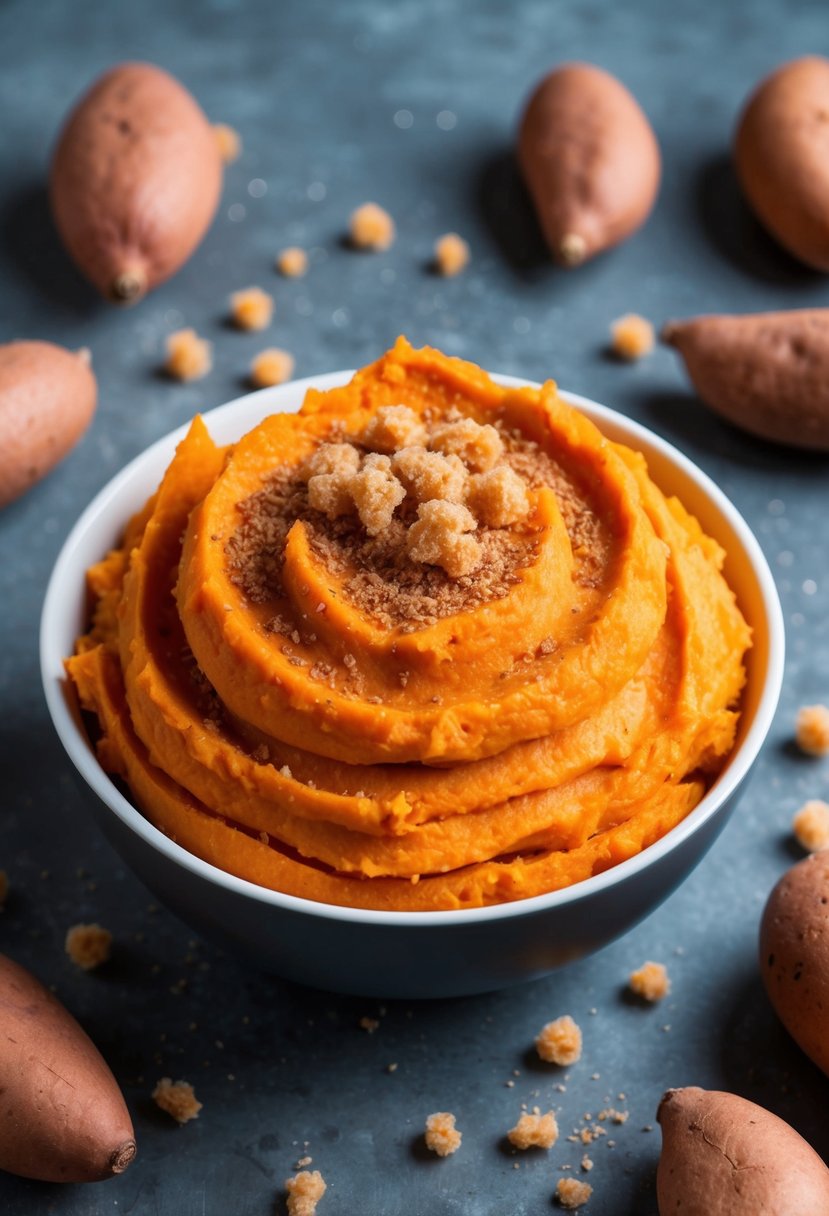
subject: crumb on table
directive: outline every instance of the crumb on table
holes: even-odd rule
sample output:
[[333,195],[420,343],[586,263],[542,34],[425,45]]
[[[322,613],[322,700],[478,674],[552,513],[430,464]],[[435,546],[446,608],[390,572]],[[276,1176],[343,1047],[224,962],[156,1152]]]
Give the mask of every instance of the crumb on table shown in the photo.
[[666,967],[660,963],[647,961],[644,965],[630,974],[628,983],[631,991],[644,1000],[652,1003],[662,1000],[670,991],[671,986]]
[[265,349],[255,356],[250,365],[250,381],[258,388],[270,387],[284,383],[291,379],[294,371],[295,363],[294,357],[287,351],[276,347]]
[[443,424],[435,428],[430,439],[430,447],[446,454],[455,454],[474,472],[483,472],[493,467],[503,455],[504,449],[503,441],[496,428],[489,424],[480,424],[468,417]]
[[535,1044],[538,1055],[544,1061],[562,1066],[570,1065],[580,1060],[582,1049],[582,1035],[580,1029],[571,1016],[564,1015],[546,1024],[536,1037]]
[[796,722],[796,741],[799,748],[805,753],[815,756],[823,756],[829,753],[829,707],[819,704],[810,706],[804,706],[798,712]]
[[84,970],[92,970],[108,960],[111,952],[112,934],[97,924],[77,924],[67,931],[65,942],[66,952],[74,963]]
[[829,803],[822,800],[817,799],[808,801],[801,807],[793,817],[792,826],[797,841],[807,852],[814,852],[829,847]]
[[408,556],[414,561],[440,566],[454,579],[471,573],[480,566],[483,556],[481,545],[471,534],[477,527],[475,518],[464,505],[436,499],[418,505],[418,517],[409,529],[407,539]]
[[446,233],[435,242],[434,251],[435,267],[440,274],[446,277],[452,277],[458,274],[468,265],[470,258],[470,249],[466,241],[456,233]]
[[369,420],[362,433],[361,440],[369,449],[389,454],[411,446],[423,444],[427,435],[425,425],[414,411],[405,404],[381,406]]
[[160,1109],[174,1118],[180,1125],[198,1117],[203,1105],[195,1096],[192,1084],[184,1081],[173,1082],[168,1076],[159,1080],[152,1093],[152,1099]]
[[556,1198],[560,1206],[567,1209],[576,1209],[587,1203],[592,1194],[592,1188],[590,1184],[571,1177],[559,1179],[556,1186]]
[[380,1025],[379,1019],[366,1015],[359,1018],[359,1027],[364,1030],[370,1035],[376,1032]]
[[222,162],[228,164],[236,160],[240,155],[242,148],[240,136],[231,126],[223,123],[217,123],[212,127]]
[[272,296],[259,287],[251,287],[230,294],[230,312],[232,320],[237,327],[244,330],[264,330],[270,323],[273,315],[274,303]]
[[611,324],[611,346],[615,356],[628,361],[634,361],[643,357],[652,351],[655,343],[654,328],[648,320],[637,314],[626,314]]
[[295,246],[290,246],[280,251],[276,259],[276,268],[283,276],[291,278],[302,277],[307,273],[308,265],[308,256],[303,248]]
[[505,464],[482,473],[474,474],[470,480],[469,504],[480,523],[493,528],[505,527],[518,522],[528,515],[530,506],[526,483],[513,469]]
[[287,1209],[289,1216],[314,1216],[319,1202],[325,1194],[327,1186],[320,1172],[316,1170],[312,1171],[302,1170],[285,1181],[285,1188],[288,1194],[287,1201]]
[[349,228],[351,242],[355,248],[377,251],[389,250],[394,241],[396,233],[394,221],[384,209],[375,203],[369,202],[357,208],[350,217]]
[[445,1157],[454,1153],[460,1147],[462,1139],[462,1133],[456,1129],[454,1114],[447,1112],[435,1112],[427,1117],[425,1131],[425,1141],[427,1148],[441,1157]]
[[514,1147],[523,1150],[534,1147],[548,1149],[554,1145],[558,1138],[559,1131],[554,1111],[549,1111],[545,1114],[535,1113],[523,1113],[516,1124],[507,1134],[507,1138]]
[[177,380],[189,381],[201,378],[210,372],[212,365],[211,343],[199,337],[193,328],[187,328],[171,333],[166,340],[167,355],[164,365],[164,369],[168,375]]

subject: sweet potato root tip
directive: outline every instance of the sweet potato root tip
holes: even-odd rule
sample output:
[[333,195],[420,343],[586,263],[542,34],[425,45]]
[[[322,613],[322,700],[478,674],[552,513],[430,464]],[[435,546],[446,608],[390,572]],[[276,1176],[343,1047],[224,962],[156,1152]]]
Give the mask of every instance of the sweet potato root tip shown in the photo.
[[123,1173],[136,1157],[137,1153],[137,1146],[134,1139],[128,1139],[121,1144],[112,1154],[110,1158],[110,1166],[113,1174],[116,1175]]
[[131,269],[118,274],[114,279],[111,285],[110,294],[113,302],[127,305],[135,303],[147,292],[147,279],[143,271],[136,269]]
[[559,261],[565,266],[575,266],[584,261],[587,250],[587,244],[584,238],[576,233],[568,233],[562,239],[557,251]]

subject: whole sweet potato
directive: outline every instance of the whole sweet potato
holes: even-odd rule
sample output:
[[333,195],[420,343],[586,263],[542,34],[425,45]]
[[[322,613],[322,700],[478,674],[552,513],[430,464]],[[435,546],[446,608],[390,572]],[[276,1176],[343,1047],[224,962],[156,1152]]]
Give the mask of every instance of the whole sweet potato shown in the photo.
[[656,1114],[662,1128],[662,1150],[657,1173],[657,1197],[660,1216],[795,1216],[825,1216],[829,1211],[829,1170],[808,1143],[787,1123],[763,1108],[734,1094],[692,1087],[667,1091]]
[[198,104],[183,86],[162,69],[145,63],[124,63],[104,74],[74,108],[61,134],[52,160],[50,190],[54,218],[64,243],[77,265],[106,298],[121,303],[132,303],[180,268],[202,239],[215,213],[221,191],[222,165],[216,136]]
[[98,1050],[65,1008],[27,971],[0,954],[0,1168],[26,1177],[55,1182],[83,1182],[103,1180],[124,1171],[137,1153],[131,1120],[118,1085]]
[[70,451],[90,423],[96,406],[97,388],[87,352],[73,353],[53,344],[39,341],[19,341],[0,346],[0,507],[21,495],[50,470]]
[[761,437],[797,447],[829,451],[829,308],[730,316],[712,315],[668,323],[662,330],[662,340],[679,350],[698,395],[707,405],[734,424]]
[[808,56],[784,64],[763,81],[750,98],[739,121],[733,148],[737,172],[748,201],[763,224],[787,250],[806,264],[829,271],[829,60],[819,56]]
[[519,128],[518,157],[545,237],[556,260],[566,266],[576,265],[629,237],[646,219],[656,199],[661,174],[659,146],[649,122],[631,93],[613,75],[587,63],[566,63],[542,79],[528,103]]

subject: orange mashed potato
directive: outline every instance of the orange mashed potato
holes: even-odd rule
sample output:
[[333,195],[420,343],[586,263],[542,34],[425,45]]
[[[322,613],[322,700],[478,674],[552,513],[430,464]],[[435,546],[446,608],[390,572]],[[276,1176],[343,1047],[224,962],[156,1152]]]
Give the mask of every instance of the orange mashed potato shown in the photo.
[[536,388],[503,388],[475,366],[403,341],[343,387],[309,392],[299,413],[269,416],[233,447],[218,449],[197,417],[153,496],[127,527],[121,545],[88,572],[93,618],[66,667],[84,708],[97,716],[99,762],[127,784],[144,815],[181,846],[215,866],[268,888],[324,903],[390,910],[460,909],[526,898],[574,884],[635,855],[669,831],[697,804],[733,745],[750,632],[721,573],[723,552],[675,498],[666,498],[650,479],[643,456],[607,440],[591,422],[560,399],[553,381]]

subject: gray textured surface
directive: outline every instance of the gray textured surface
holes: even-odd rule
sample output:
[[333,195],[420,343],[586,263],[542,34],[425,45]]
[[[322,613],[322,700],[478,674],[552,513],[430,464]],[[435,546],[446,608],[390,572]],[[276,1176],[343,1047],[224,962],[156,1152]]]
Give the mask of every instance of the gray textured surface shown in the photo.
[[[92,349],[102,397],[92,433],[49,480],[0,516],[0,865],[9,871],[13,892],[0,922],[1,946],[53,984],[111,1060],[134,1113],[141,1158],[123,1179],[97,1187],[57,1189],[0,1177],[0,1208],[11,1215],[263,1216],[274,1211],[279,1187],[305,1146],[331,1185],[320,1214],[513,1216],[547,1210],[560,1164],[579,1165],[582,1149],[563,1138],[549,1156],[523,1157],[517,1171],[501,1140],[523,1102],[555,1106],[564,1132],[623,1092],[631,1119],[593,1147],[594,1216],[649,1216],[659,1132],[644,1132],[665,1086],[692,1083],[737,1090],[786,1117],[828,1156],[827,1082],[789,1043],[767,1007],[754,964],[756,926],[765,895],[794,854],[787,832],[792,811],[808,796],[827,796],[829,768],[795,756],[788,742],[797,705],[829,697],[827,463],[757,444],[701,412],[668,350],[631,369],[603,356],[608,322],[623,311],[638,310],[658,321],[699,311],[829,304],[829,285],[773,248],[740,203],[726,157],[736,110],[749,87],[778,60],[825,45],[825,6],[740,2],[660,4],[461,3],[361,0],[350,4],[145,1],[140,5],[7,1],[0,10],[0,339],[37,336]],[[272,288],[278,301],[272,339],[295,352],[300,376],[358,364],[375,356],[401,331],[507,373],[546,376],[635,416],[680,446],[718,480],[753,525],[778,577],[790,643],[784,698],[754,784],[712,853],[668,903],[622,942],[550,979],[512,992],[440,1005],[389,1006],[374,1036],[356,1026],[377,1004],[300,990],[237,968],[158,908],[93,830],[47,720],[36,663],[37,616],[49,570],[68,527],[95,491],[132,455],[195,411],[235,396],[259,337],[230,333],[222,317],[227,292],[250,283]],[[68,265],[49,226],[42,188],[48,148],[66,106],[99,70],[126,57],[148,57],[176,71],[215,119],[232,123],[244,136],[244,157],[230,168],[220,214],[202,248],[178,277],[131,313],[99,305]],[[664,184],[657,210],[645,230],[622,249],[569,276],[540,260],[507,157],[520,102],[533,78],[564,57],[586,57],[621,75],[651,115],[665,154]],[[566,1010],[585,1028],[585,1054],[562,1093],[526,1053],[541,1022]],[[189,323],[215,341],[216,371],[196,387],[172,387],[155,373],[165,332]],[[347,213],[369,197],[390,207],[400,239],[386,256],[355,256],[339,244]],[[64,929],[76,920],[98,920],[116,933],[115,958],[99,975],[77,974],[62,952]],[[180,1130],[153,1109],[147,1094],[159,1075],[190,1078],[205,1106],[200,1120]],[[641,1009],[622,999],[624,977],[646,957],[667,962],[674,994],[659,1008]],[[449,1161],[424,1160],[415,1140],[427,1112],[453,1109],[465,1134],[463,1150]],[[468,236],[475,261],[465,276],[443,284],[425,272],[433,238],[449,228]],[[314,250],[308,279],[290,284],[272,275],[272,255],[290,241]]]

